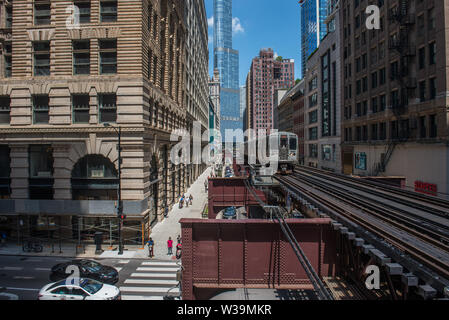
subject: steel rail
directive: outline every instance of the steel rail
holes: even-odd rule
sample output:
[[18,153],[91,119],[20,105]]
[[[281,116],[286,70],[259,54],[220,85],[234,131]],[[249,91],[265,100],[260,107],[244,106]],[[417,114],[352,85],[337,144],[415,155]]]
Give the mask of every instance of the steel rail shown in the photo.
[[[431,267],[447,279],[449,279],[449,264],[443,262],[436,257],[425,251],[401,239],[396,235],[386,231],[381,227],[367,221],[360,217],[356,213],[348,212],[340,207],[335,202],[315,194],[309,191],[290,178],[281,177],[277,177],[278,180],[309,196],[319,202],[324,204],[329,207],[332,207],[335,212],[372,233],[383,238],[393,245],[401,249],[415,259]],[[301,181],[303,183],[309,186],[314,187],[309,183]]]
[[[305,172],[310,172],[336,180],[343,184],[345,184],[340,181],[343,180],[352,185],[356,184],[359,189],[361,185],[377,190],[388,192],[408,198],[407,200],[393,196],[383,195],[382,196],[391,200],[434,214],[442,217],[449,218],[449,201],[447,200],[427,195],[421,193],[404,190],[395,187],[372,181],[368,181],[363,179],[351,177],[341,174],[327,172],[319,169],[301,166],[297,166],[296,168]],[[433,208],[424,206],[415,200],[420,201],[424,203],[436,206],[441,208]]]
[[[302,250],[288,225],[278,211],[275,211],[275,214],[281,228],[281,229],[289,242],[298,259],[310,280],[315,290],[318,294],[318,298],[321,300],[334,300],[332,295],[330,294],[313,268]],[[267,206],[257,195],[252,189],[247,180],[244,181],[245,186],[262,208],[267,212]],[[271,207],[270,210],[274,210]]]
[[[322,190],[332,190],[334,194],[338,195],[340,200],[348,204],[377,217],[400,228],[404,228],[408,232],[420,237],[425,237],[416,230],[419,230],[429,236],[425,240],[436,246],[440,247],[445,250],[449,251],[449,238],[448,236],[449,232],[438,232],[437,230],[422,226],[407,215],[412,215],[424,220],[427,223],[431,224],[437,228],[442,228],[449,230],[446,226],[443,226],[435,222],[397,208],[384,204],[378,205],[382,202],[373,199],[363,200],[358,194],[356,200],[355,200],[347,196],[352,193],[348,190],[342,191],[336,189],[339,187],[324,184],[324,182],[315,180],[311,177],[305,176],[296,172],[295,177],[300,177],[301,181],[307,181],[322,188]],[[383,213],[381,215],[373,209]],[[400,222],[403,224],[393,221],[395,220]],[[414,230],[409,227],[418,229]]]

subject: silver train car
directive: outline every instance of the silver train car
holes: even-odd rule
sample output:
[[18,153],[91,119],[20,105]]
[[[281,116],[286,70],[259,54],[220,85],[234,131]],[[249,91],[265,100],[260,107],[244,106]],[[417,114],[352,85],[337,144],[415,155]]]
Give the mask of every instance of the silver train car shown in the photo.
[[[276,132],[278,133],[273,133],[268,137],[261,138],[270,140],[274,138],[278,140],[278,146],[279,148],[278,153],[279,157],[277,173],[285,175],[293,173],[294,166],[298,164],[299,158],[299,149],[298,136],[295,134],[287,132]],[[245,144],[245,160],[248,164],[248,140]],[[267,152],[264,154],[269,155],[269,143],[266,143]],[[259,139],[256,139],[256,145],[258,149],[258,145]]]

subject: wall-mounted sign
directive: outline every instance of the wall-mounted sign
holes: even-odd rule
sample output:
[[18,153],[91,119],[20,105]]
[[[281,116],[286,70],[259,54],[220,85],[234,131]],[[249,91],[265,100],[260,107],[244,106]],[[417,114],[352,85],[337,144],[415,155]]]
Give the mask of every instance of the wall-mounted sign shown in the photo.
[[367,158],[366,153],[356,153],[355,156],[355,168],[361,170],[367,170]]
[[415,184],[415,191],[420,193],[432,195],[436,196],[438,193],[438,186],[434,184],[427,183],[419,181],[416,181]]

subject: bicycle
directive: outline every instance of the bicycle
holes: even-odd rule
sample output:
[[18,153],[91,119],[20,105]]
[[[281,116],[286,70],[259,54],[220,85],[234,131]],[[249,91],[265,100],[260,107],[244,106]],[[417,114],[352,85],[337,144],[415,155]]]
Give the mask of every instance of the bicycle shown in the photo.
[[28,242],[24,243],[22,248],[24,252],[26,252],[31,253],[29,252],[39,253],[43,251],[43,247],[40,243],[36,242],[26,241]]

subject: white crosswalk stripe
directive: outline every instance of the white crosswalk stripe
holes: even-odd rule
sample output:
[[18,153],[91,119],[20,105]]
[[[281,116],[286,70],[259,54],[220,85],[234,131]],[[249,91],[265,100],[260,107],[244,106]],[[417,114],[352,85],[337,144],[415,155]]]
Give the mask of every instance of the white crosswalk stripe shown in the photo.
[[174,262],[164,262],[149,261],[145,262],[142,262],[135,272],[131,274],[130,278],[125,280],[120,289],[122,293],[122,300],[162,300],[165,295],[179,296],[180,292],[179,287],[175,287],[180,283],[176,280],[178,270],[180,270],[180,266]]

